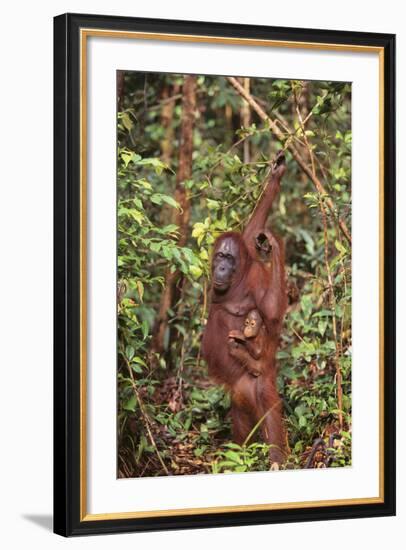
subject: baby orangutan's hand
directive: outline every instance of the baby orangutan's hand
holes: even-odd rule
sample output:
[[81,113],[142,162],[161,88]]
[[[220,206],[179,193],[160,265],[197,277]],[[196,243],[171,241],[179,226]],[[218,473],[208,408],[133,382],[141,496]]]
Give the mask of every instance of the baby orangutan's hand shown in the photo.
[[248,369],[247,370],[250,375],[254,377],[259,377],[262,373],[263,372],[259,369],[254,368],[251,366],[246,368]]
[[229,339],[233,339],[239,341],[245,341],[245,337],[243,333],[241,331],[237,330],[233,330],[229,332],[228,337]]

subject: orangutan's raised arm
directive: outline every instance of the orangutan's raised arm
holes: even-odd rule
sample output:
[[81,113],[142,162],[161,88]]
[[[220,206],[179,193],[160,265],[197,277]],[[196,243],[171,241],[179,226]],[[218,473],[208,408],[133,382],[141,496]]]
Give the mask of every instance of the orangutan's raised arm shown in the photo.
[[262,195],[243,232],[243,238],[250,253],[254,257],[256,257],[256,239],[258,235],[264,228],[274,200],[280,188],[280,181],[286,169],[284,153],[280,152],[278,155],[274,164],[272,172],[269,178]]

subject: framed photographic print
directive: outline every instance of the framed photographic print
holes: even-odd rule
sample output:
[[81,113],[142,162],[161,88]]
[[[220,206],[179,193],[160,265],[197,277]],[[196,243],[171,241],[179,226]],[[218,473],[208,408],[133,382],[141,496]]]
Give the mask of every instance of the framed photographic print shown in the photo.
[[55,144],[54,155],[55,208],[54,451],[54,531],[65,536],[116,532],[222,526],[391,515],[395,513],[395,41],[394,35],[67,14],[54,19]]

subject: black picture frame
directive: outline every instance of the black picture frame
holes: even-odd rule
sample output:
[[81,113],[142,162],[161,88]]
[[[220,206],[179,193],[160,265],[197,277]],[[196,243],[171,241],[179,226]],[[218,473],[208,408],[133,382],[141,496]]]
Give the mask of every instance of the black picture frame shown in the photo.
[[[395,202],[395,35],[385,34],[259,26],[75,14],[64,14],[54,18],[54,532],[64,536],[172,529],[248,525],[271,523],[385,516],[395,515]],[[225,37],[321,44],[348,44],[381,48],[384,56],[384,126],[383,130],[384,144],[384,225],[384,292],[383,309],[384,323],[383,342],[385,351],[383,376],[384,388],[383,404],[384,442],[383,501],[377,503],[251,511],[239,511],[143,518],[87,520],[81,516],[80,500],[81,444],[80,400],[81,392],[80,364],[81,360],[80,335],[80,199],[80,32],[83,28],[213,37]]]

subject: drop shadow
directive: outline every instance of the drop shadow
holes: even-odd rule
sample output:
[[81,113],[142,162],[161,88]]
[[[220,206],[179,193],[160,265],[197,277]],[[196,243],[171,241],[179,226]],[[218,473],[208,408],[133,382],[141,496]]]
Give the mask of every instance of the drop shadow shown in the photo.
[[35,524],[48,531],[52,532],[53,530],[53,516],[49,514],[23,514],[22,518]]

